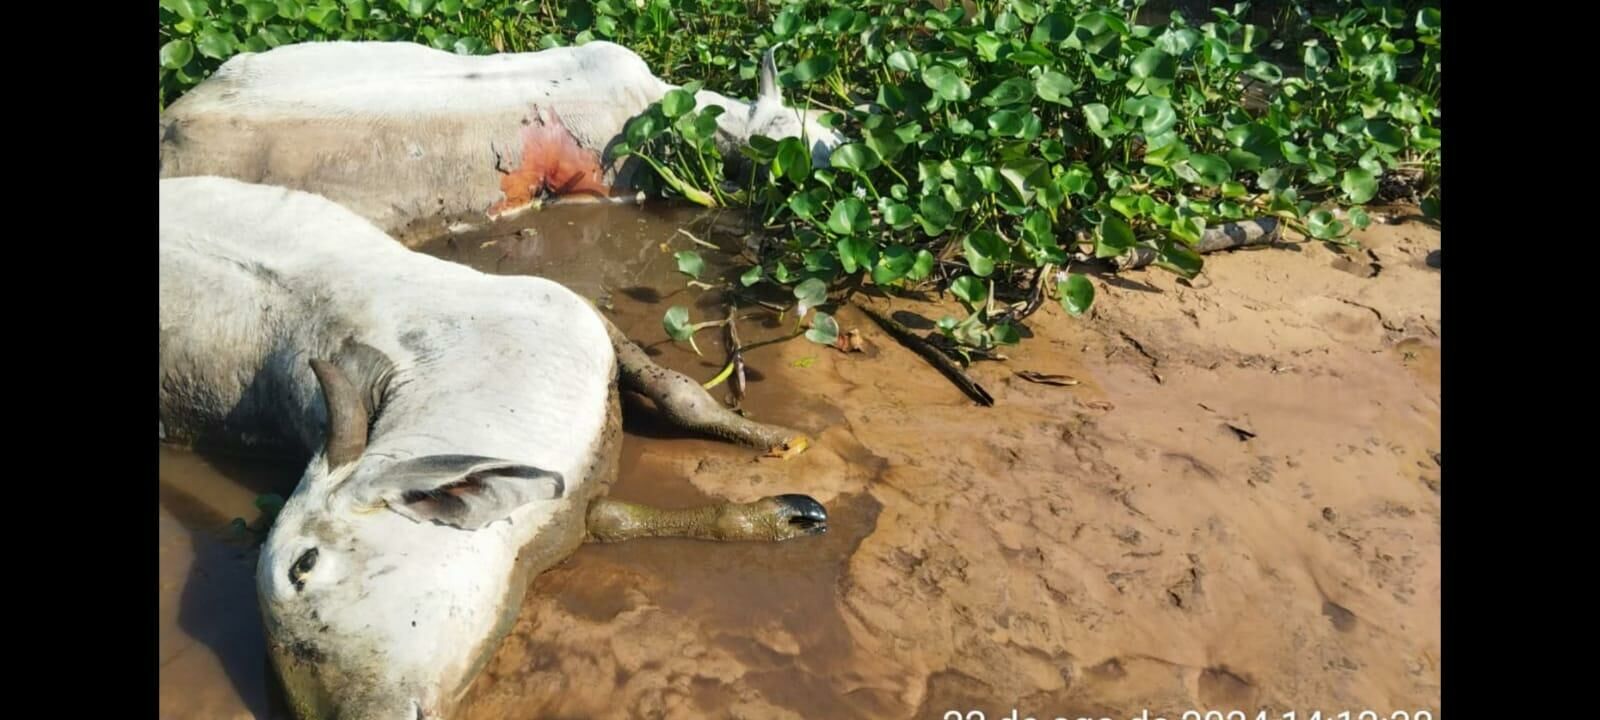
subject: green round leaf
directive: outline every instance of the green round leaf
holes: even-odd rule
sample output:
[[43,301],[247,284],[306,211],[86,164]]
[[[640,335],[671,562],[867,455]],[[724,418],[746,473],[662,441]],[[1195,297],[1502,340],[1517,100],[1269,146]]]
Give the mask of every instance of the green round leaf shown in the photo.
[[761,266],[757,265],[750,268],[740,276],[740,282],[743,287],[749,287],[759,282],[763,276],[763,271]]
[[998,60],[998,53],[1002,46],[1002,40],[992,32],[983,32],[978,35],[973,42],[978,54],[978,57],[986,62],[994,62]]
[[1098,236],[1096,246],[1096,258],[1102,258],[1119,257],[1135,245],[1135,236],[1130,226],[1123,220],[1113,215],[1107,214],[1103,219],[1098,228]]
[[978,278],[970,275],[963,275],[952,282],[950,286],[951,292],[963,301],[970,308],[975,308],[982,304],[987,298],[988,292],[986,284]]
[[1176,77],[1176,61],[1172,56],[1158,48],[1152,47],[1143,51],[1134,59],[1129,68],[1131,74],[1135,77],[1170,81]]
[[1203,266],[1203,257],[1193,249],[1179,244],[1163,241],[1158,248],[1155,266],[1168,270],[1188,279],[1193,279],[1199,274]]
[[824,51],[802,61],[794,66],[792,73],[793,79],[799,83],[808,83],[824,76],[835,67],[836,59],[832,53]]
[[638,150],[668,127],[663,114],[653,112],[646,112],[630,120],[625,127],[624,133],[629,144]]
[[667,118],[677,118],[694,109],[696,103],[693,94],[680,88],[669,91],[661,99],[661,109]]
[[1157,38],[1156,47],[1171,55],[1181,57],[1198,45],[1201,36],[1193,30],[1186,28],[1170,28]]
[[1109,137],[1113,132],[1107,128],[1111,123],[1111,116],[1109,107],[1101,103],[1093,103],[1083,106],[1086,123],[1091,131],[1103,137]]
[[948,228],[954,217],[954,208],[949,202],[939,195],[924,195],[919,202],[919,211],[924,230],[930,235],[938,235]]
[[1020,135],[1024,127],[1024,114],[1014,110],[1000,110],[988,116],[987,125],[994,134],[1013,137]]
[[1319,210],[1309,214],[1306,219],[1308,229],[1314,238],[1324,240],[1337,240],[1349,232],[1342,222],[1338,221],[1334,215],[1328,210]]
[[840,235],[848,235],[864,231],[870,227],[871,221],[869,210],[863,201],[854,197],[847,197],[834,205],[827,224],[827,228]]
[[1370,171],[1358,168],[1352,168],[1345,171],[1340,186],[1351,203],[1359,205],[1368,202],[1376,195],[1378,184],[1376,176]]
[[818,188],[810,191],[795,194],[789,198],[788,207],[798,216],[809,219],[815,219],[822,209],[822,203],[828,195],[825,190]]
[[1418,11],[1415,22],[1418,30],[1429,33],[1437,33],[1441,28],[1441,11],[1437,8],[1424,8]]
[[798,302],[797,312],[799,318],[804,318],[809,310],[825,303],[827,298],[827,288],[825,283],[820,279],[813,277],[805,280],[796,285],[793,290],[793,294]]
[[997,263],[1005,262],[1008,257],[1008,249],[1002,238],[992,231],[980,229],[972,232],[963,241],[963,250],[969,266],[978,277],[989,277],[994,271]]
[[1330,56],[1328,52],[1320,47],[1310,46],[1305,49],[1303,57],[1303,62],[1307,67],[1314,68],[1322,68],[1327,66],[1330,61]]
[[915,54],[907,50],[899,50],[890,54],[886,60],[886,64],[893,69],[908,73],[913,72],[918,68],[919,63]]
[[1177,124],[1177,116],[1169,99],[1151,95],[1126,100],[1123,104],[1123,112],[1141,119],[1141,128],[1147,136],[1159,135],[1172,129]]
[[[343,25],[343,17],[337,8],[329,6],[317,6],[307,10],[306,19],[326,32],[333,32]],[[462,41],[458,41],[452,49],[459,54],[483,54],[472,52],[473,49],[487,46],[486,44],[476,38],[472,38],[463,45]]]
[[871,268],[873,263],[872,252],[874,248],[872,241],[862,237],[848,236],[838,240],[836,247],[840,261],[846,273],[854,273],[859,269]]
[[663,315],[663,328],[670,338],[676,341],[682,341],[689,340],[693,334],[692,326],[689,320],[689,312],[687,308],[682,306],[673,306]]
[[179,69],[185,66],[193,57],[195,53],[194,46],[188,39],[180,39],[167,42],[160,49],[160,66],[171,69]]
[[801,18],[793,6],[787,6],[775,16],[773,23],[773,32],[780,39],[786,39],[794,35],[801,23]]
[[1071,93],[1078,87],[1073,80],[1065,75],[1053,70],[1045,70],[1035,82],[1035,88],[1039,97],[1049,102],[1064,105],[1071,105]]
[[[403,4],[407,12],[414,17],[420,17],[427,14],[434,6],[436,0],[403,0]],[[280,8],[284,1],[280,0]]]
[[[1194,180],[1187,177],[1183,179],[1208,187],[1216,187],[1232,178],[1233,171],[1228,162],[1220,156],[1206,154],[1193,154],[1185,161],[1178,163],[1177,168],[1182,168],[1186,165],[1193,170]],[[1187,174],[1179,170],[1180,176]]]
[[826,32],[833,34],[839,34],[845,32],[853,22],[855,11],[847,7],[837,7],[826,16],[821,24],[822,29]]
[[900,279],[913,269],[915,258],[912,252],[903,245],[890,245],[883,250],[876,264],[872,269],[872,279],[875,284],[886,285]]
[[1070,273],[1064,281],[1058,282],[1057,289],[1061,306],[1071,315],[1077,317],[1084,315],[1092,307],[1095,296],[1095,290],[1093,284],[1086,276],[1076,273]]
[[234,52],[235,40],[230,34],[211,30],[206,30],[199,35],[196,46],[200,53],[204,56],[219,60],[227,58]]
[[805,337],[812,342],[823,345],[833,345],[839,334],[839,328],[837,322],[832,316],[819,311],[813,317],[810,328],[805,332]]
[[830,164],[834,167],[845,169],[857,173],[864,173],[881,166],[880,157],[870,148],[860,143],[849,143],[837,147],[830,156]]
[[701,256],[696,251],[680,251],[675,254],[678,270],[694,279],[698,280],[704,268],[704,262]]
[[1432,219],[1440,219],[1440,198],[1436,196],[1430,196],[1422,199],[1420,207],[1425,217]]
[[917,253],[913,265],[906,275],[910,280],[917,281],[923,280],[929,276],[935,264],[935,258],[927,249],[919,249]]
[[796,137],[790,137],[779,141],[772,165],[774,175],[787,178],[793,184],[802,184],[811,173],[811,157],[803,141]]
[[971,94],[970,88],[955,68],[944,64],[938,64],[924,70],[922,74],[922,82],[946,101],[963,101],[969,99]]
[[244,5],[249,21],[253,23],[261,23],[274,17],[277,13],[277,3],[266,0],[248,0]]
[[1244,71],[1246,75],[1274,84],[1281,82],[1283,78],[1283,72],[1277,65],[1264,61],[1259,61]]
[[884,200],[880,202],[880,210],[885,223],[896,229],[903,229],[910,226],[914,221],[914,211],[910,206],[904,203]]
[[1393,153],[1405,147],[1405,136],[1403,132],[1387,121],[1383,120],[1373,120],[1366,123],[1366,133],[1376,145]]
[[160,6],[173,12],[186,20],[197,20],[206,13],[207,7],[204,0],[161,0]]
[[1013,77],[1001,83],[986,95],[982,101],[985,106],[998,107],[1026,103],[1032,100],[1034,93],[1034,84],[1025,78]]

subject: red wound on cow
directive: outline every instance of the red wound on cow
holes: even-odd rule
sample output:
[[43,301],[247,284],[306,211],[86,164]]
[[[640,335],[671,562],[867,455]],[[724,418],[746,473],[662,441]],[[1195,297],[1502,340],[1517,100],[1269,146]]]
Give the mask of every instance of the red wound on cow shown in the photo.
[[519,132],[522,144],[519,167],[501,175],[501,188],[504,199],[487,210],[490,220],[527,207],[538,197],[589,194],[605,197],[610,196],[610,188],[605,185],[598,153],[582,148],[554,111],[537,109]]

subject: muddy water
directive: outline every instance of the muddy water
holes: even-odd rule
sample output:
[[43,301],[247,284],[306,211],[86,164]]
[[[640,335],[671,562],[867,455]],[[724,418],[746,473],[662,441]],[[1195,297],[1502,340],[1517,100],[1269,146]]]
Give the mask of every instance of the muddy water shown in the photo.
[[299,469],[280,461],[243,462],[204,458],[189,452],[162,447],[159,462],[159,710],[162,718],[271,718],[273,698],[254,589],[255,551],[249,528],[261,519],[254,500],[266,492],[288,495],[299,475]]
[[[836,314],[843,330],[861,329],[868,351],[849,355],[798,340],[752,350],[747,412],[810,432],[813,448],[792,461],[761,461],[745,450],[672,432],[632,406],[617,496],[671,506],[807,492],[830,507],[830,534],[783,545],[730,545],[665,540],[586,548],[535,580],[512,633],[470,692],[465,718],[941,718],[951,711],[1025,717],[1179,717],[1186,710],[1280,714],[1439,712],[1441,470],[1438,231],[1410,223],[1364,230],[1361,272],[1346,254],[1308,243],[1209,257],[1202,280],[1189,284],[1157,271],[1096,279],[1096,312],[1080,320],[1050,308],[1027,320],[1027,341],[1004,363],[979,363],[969,371],[998,401],[983,410],[851,307]],[[162,705],[165,718],[259,716],[270,703],[248,581],[252,558],[220,530],[231,516],[251,517],[253,496],[273,474],[204,465],[179,452],[162,456]],[[539,271],[610,308],[619,325],[665,364],[702,379],[716,375],[723,355],[719,331],[701,332],[702,358],[665,340],[659,317],[671,305],[689,306],[694,321],[723,317],[718,299],[687,288],[671,253],[696,247],[688,235],[735,245],[694,212],[592,207],[553,209],[510,224],[441,240],[422,251],[498,273]],[[953,306],[876,299],[879,309],[926,328]],[[787,328],[758,309],[740,310],[745,343],[785,334]],[[1077,378],[1068,388],[1032,384],[1014,374],[1022,369]]]

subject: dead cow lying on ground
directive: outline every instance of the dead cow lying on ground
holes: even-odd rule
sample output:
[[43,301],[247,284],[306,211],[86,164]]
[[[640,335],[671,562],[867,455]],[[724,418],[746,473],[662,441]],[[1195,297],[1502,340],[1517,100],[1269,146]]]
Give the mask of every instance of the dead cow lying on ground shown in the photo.
[[792,431],[747,420],[718,404],[691,379],[654,365],[583,299],[552,281],[527,276],[493,276],[407,250],[371,224],[324,198],[286,189],[204,177],[160,181],[160,416],[164,440],[282,444],[313,457],[262,548],[256,581],[272,658],[299,717],[413,720],[446,717],[512,625],[528,581],[584,542],[671,535],[721,540],[782,540],[825,531],[826,511],[808,496],[786,495],[750,502],[668,512],[602,498],[617,471],[620,431],[618,382],[648,395],[669,420],[686,427],[762,448],[793,447],[804,440]]
[[[524,209],[543,195],[632,196],[639,161],[611,155],[628,121],[676,87],[657,78],[636,53],[605,41],[532,53],[462,56],[410,43],[334,42],[293,45],[235,56],[161,115],[160,172],[162,177],[214,175],[314,192],[338,202],[405,241],[419,239],[454,221],[471,223]],[[818,123],[819,111],[802,112],[783,104],[770,49],[761,60],[759,97],[751,104],[705,90],[695,95],[698,107],[719,106],[717,142],[729,159],[756,134],[772,138],[805,137],[812,143],[813,163],[823,164],[842,137]]]

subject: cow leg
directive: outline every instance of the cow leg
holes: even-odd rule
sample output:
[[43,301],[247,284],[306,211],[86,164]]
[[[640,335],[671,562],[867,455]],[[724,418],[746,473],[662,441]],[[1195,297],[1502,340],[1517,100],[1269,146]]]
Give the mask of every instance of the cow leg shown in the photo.
[[815,500],[805,495],[787,494],[762,499],[749,503],[720,503],[685,509],[664,509],[624,502],[602,497],[591,502],[586,516],[587,542],[614,542],[647,537],[671,537],[723,541],[780,541],[827,532],[826,510]]
[[766,450],[792,454],[803,452],[808,442],[805,435],[789,428],[761,423],[745,418],[715,400],[701,385],[685,375],[658,365],[643,351],[602,315],[612,341],[618,361],[621,385],[639,392],[650,398],[668,422],[679,427],[733,442]]

